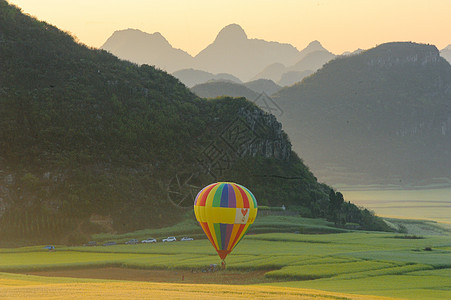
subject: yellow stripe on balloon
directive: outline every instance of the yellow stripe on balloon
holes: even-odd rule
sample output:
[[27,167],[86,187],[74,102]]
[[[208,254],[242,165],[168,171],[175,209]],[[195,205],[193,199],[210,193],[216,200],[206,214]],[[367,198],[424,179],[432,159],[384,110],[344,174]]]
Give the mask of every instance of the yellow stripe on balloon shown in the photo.
[[[237,211],[237,208],[215,207],[209,207],[199,206],[195,205],[194,208],[196,219],[200,222],[222,223],[225,224],[235,224]],[[256,217],[258,209],[254,208],[250,208],[249,211],[248,223],[253,223]]]
[[196,219],[196,220],[200,221],[202,219],[201,216],[200,210],[200,206],[196,205],[194,207],[194,211]]
[[220,249],[218,245],[218,242],[215,229],[214,227],[214,223],[210,222],[207,223],[207,224],[211,234],[212,238],[214,242],[214,245],[216,250]]
[[244,191],[247,197],[249,204],[249,208],[254,208],[254,205],[252,197],[248,191],[248,190],[243,188]]
[[241,208],[244,207],[244,204],[241,192],[240,191],[236,185],[232,185],[233,188],[235,193],[236,199],[236,206],[237,208]]
[[220,189],[221,185],[222,184],[219,184],[212,188],[212,189],[209,193],[206,199],[205,206],[206,207],[212,207],[213,205],[213,203],[214,197],[219,187]]
[[207,217],[206,214],[205,210],[205,206],[194,206],[197,207],[198,211],[199,218],[197,219],[198,221],[205,220],[202,222],[207,222],[205,221]]
[[216,207],[200,207],[200,210],[203,211],[200,215],[200,219],[196,219],[201,222],[217,223],[230,224],[234,224],[235,222],[236,212],[236,208]]
[[234,224],[231,235],[229,240],[229,244],[228,245],[227,250],[232,250],[234,245],[233,242],[234,241],[239,229],[241,224]]

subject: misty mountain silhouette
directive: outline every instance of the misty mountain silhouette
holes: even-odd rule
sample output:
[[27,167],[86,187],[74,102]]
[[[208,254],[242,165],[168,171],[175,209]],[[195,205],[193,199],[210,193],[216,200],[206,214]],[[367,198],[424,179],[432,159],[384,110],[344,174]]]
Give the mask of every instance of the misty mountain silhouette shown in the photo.
[[173,48],[167,40],[158,32],[151,34],[146,33],[136,29],[128,29],[124,30],[115,31],[111,37],[101,46],[101,49],[108,51],[122,59],[128,60],[135,63],[153,65],[168,72],[172,72],[180,69],[189,67],[192,63],[192,57],[186,52],[182,50]]
[[248,39],[247,35],[240,25],[236,24],[230,24],[223,28],[218,34],[214,42],[214,44],[222,44],[226,45],[231,42],[246,42]]
[[444,58],[451,64],[451,44],[449,45],[440,51],[440,55]]
[[319,41],[315,40],[315,41],[310,42],[308,46],[302,50],[301,50],[299,54],[298,61],[301,60],[307,56],[308,54],[319,51],[329,51],[323,47]]
[[264,93],[268,95],[273,94],[281,89],[281,86],[278,85],[271,80],[263,79],[257,79],[259,80],[252,81],[245,83],[241,83],[224,80],[213,80],[203,83],[196,85],[190,89],[191,91],[201,97],[208,98],[214,98],[222,96],[240,97],[244,97],[253,102],[260,94]]
[[322,67],[324,64],[336,57],[335,55],[326,50],[321,50],[319,51],[315,51],[307,54],[299,61],[293,66],[289,68],[288,67],[288,71],[296,71],[300,72],[308,70],[315,71]]
[[268,66],[252,78],[257,79],[263,78],[270,79],[282,86],[288,86],[300,81],[305,77],[310,75],[320,68],[326,63],[335,57],[335,55],[331,53],[322,46],[320,42],[316,41],[313,41],[304,49],[299,53],[299,59],[294,65],[287,67],[281,64],[272,64]]
[[218,73],[223,72],[232,74],[245,81],[250,79],[256,72],[256,70],[260,70],[268,65],[276,62],[289,65],[294,64],[299,56],[299,51],[291,45],[257,39],[249,39],[242,28],[236,24],[231,24],[222,29],[217,36],[213,43],[208,46],[194,57],[194,68],[204,70],[213,73]]
[[242,84],[229,81],[210,81],[205,83],[199,84],[191,88],[191,91],[200,97],[207,98],[214,98],[223,96],[238,97],[244,97],[249,100],[252,101],[257,98],[258,94],[249,88]]
[[269,65],[252,78],[252,80],[263,79],[268,79],[277,82],[281,79],[282,75],[286,72],[286,66],[281,63],[274,63]]
[[282,87],[271,80],[265,79],[260,79],[256,80],[244,83],[245,86],[258,93],[266,93],[267,95],[271,95],[280,90]]
[[279,118],[289,135],[295,149],[320,178],[332,184],[347,183],[401,184],[410,183],[415,184],[434,183],[438,177],[451,178],[451,66],[440,55],[435,46],[411,43],[387,43],[355,55],[338,57],[300,83],[276,93],[273,97],[285,113]]
[[294,84],[295,83],[302,81],[305,77],[309,76],[315,72],[311,70],[306,70],[304,71],[290,71],[284,72],[281,76],[280,80],[277,82],[282,86],[290,86]]
[[[173,48],[167,40],[159,33],[150,34],[134,29],[121,30],[114,32],[101,48],[119,57],[136,63],[153,65],[168,72],[173,72],[185,69],[194,69],[214,74],[223,73],[228,73],[244,81],[248,80],[256,74],[259,70],[263,70],[266,66],[276,63],[291,66],[303,58],[305,54],[315,51],[325,50],[318,41],[312,42],[304,51],[299,51],[292,45],[258,39],[249,39],[242,27],[236,24],[230,24],[220,31],[213,42],[194,57],[182,50]],[[280,79],[279,75],[276,80]]]
[[205,83],[209,81],[216,80],[221,80],[230,81],[238,83],[241,83],[241,80],[234,76],[230,74],[224,73],[214,74],[204,71],[192,69],[184,69],[172,73],[172,75],[180,80],[184,84],[188,87],[192,87],[199,84]]

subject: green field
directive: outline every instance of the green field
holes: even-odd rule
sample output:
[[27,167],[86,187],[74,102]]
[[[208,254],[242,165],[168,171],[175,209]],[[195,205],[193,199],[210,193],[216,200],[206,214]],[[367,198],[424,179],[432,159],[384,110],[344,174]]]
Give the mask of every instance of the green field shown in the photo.
[[[244,272],[264,270],[266,281],[259,284],[309,289],[317,289],[330,292],[397,297],[412,299],[442,299],[451,298],[451,236],[424,236],[420,238],[407,238],[403,234],[368,232],[344,232],[342,233],[320,234],[270,233],[247,235],[227,259],[227,270],[217,272]],[[96,268],[110,266],[125,268],[152,270],[156,269],[201,271],[211,264],[216,264],[220,261],[207,239],[199,239],[194,241],[150,244],[102,246],[89,247],[85,246],[73,247],[57,246],[55,251],[48,251],[39,246],[0,250],[0,272],[25,272],[45,270]],[[276,218],[269,218],[264,222],[276,222]],[[309,224],[313,226],[323,226],[326,224]],[[278,222],[288,221],[282,218]],[[242,282],[249,285],[254,282]]]

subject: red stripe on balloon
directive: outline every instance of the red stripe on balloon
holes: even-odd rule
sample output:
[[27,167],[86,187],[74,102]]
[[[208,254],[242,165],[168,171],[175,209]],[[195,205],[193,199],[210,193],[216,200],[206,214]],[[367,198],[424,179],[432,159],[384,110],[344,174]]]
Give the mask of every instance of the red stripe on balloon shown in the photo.
[[218,183],[214,183],[204,188],[205,190],[202,194],[201,196],[200,194],[200,199],[198,199],[197,204],[199,206],[205,206],[206,200],[210,192]]
[[215,249],[218,250],[216,247],[215,243],[212,236],[209,228],[207,222],[198,222],[202,225],[201,226],[206,234],[209,240]]
[[233,242],[231,245],[230,249],[233,249],[238,241],[239,241],[239,238],[243,230],[246,225],[247,224],[240,224],[240,226]]
[[243,202],[243,207],[245,208],[249,208],[249,200],[247,195],[243,188],[244,187],[242,187],[238,185],[235,186],[239,189],[239,190],[242,196]]

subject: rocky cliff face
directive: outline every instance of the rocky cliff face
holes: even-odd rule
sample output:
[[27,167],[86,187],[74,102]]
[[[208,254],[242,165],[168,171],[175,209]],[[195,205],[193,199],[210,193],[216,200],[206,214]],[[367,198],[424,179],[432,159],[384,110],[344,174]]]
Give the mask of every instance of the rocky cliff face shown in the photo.
[[244,149],[245,153],[254,157],[257,156],[263,156],[267,158],[273,158],[284,161],[289,160],[291,152],[291,144],[286,134],[282,129],[282,125],[277,120],[274,115],[268,114],[260,110],[256,109],[252,111],[240,110],[240,113],[255,137],[253,141]]

